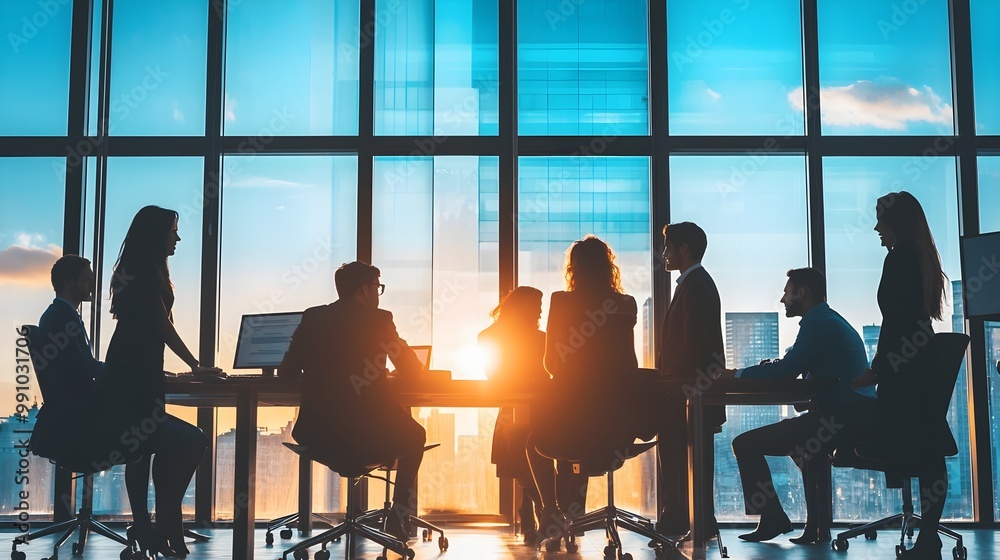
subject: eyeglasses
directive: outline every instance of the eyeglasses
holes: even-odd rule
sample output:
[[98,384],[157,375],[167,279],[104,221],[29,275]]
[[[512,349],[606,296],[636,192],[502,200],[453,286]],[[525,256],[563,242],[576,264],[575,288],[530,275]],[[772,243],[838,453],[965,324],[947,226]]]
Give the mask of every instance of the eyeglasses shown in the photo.
[[378,295],[383,295],[385,290],[385,284],[380,283],[376,282],[372,282],[371,284],[377,286],[378,290],[377,291]]

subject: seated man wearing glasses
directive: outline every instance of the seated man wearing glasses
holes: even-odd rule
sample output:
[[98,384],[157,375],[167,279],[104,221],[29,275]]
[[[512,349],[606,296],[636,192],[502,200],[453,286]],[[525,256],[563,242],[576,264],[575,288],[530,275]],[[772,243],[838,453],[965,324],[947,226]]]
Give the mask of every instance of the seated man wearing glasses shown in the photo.
[[306,309],[278,372],[280,377],[291,380],[301,376],[302,394],[299,415],[292,433],[297,442],[309,448],[321,463],[324,457],[338,458],[336,462],[364,465],[399,462],[394,494],[393,514],[388,521],[387,530],[405,542],[409,534],[409,515],[415,514],[415,482],[425,443],[425,431],[394,398],[387,383],[386,358],[396,366],[396,375],[416,376],[424,368],[415,354],[398,335],[391,312],[377,308],[385,286],[379,283],[380,269],[365,263],[353,262],[340,266],[334,274],[339,299],[331,304]]

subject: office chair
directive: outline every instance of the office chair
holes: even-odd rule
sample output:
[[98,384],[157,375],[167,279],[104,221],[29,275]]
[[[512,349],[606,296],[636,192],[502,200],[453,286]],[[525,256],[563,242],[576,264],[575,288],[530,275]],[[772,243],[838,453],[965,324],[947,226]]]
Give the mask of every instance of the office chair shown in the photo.
[[[59,549],[75,532],[79,532],[78,540],[72,544],[72,555],[79,555],[83,553],[89,533],[93,532],[115,541],[126,547],[121,554],[122,560],[130,560],[133,556],[130,541],[112,530],[108,526],[93,518],[92,510],[93,496],[93,474],[102,469],[96,469],[92,463],[71,464],[67,462],[53,461],[57,467],[74,473],[74,478],[83,477],[84,483],[81,506],[76,517],[60,523],[56,523],[32,533],[15,537],[12,545],[11,560],[25,560],[26,554],[22,551],[17,550],[18,546],[27,545],[33,540],[60,533],[62,534],[53,547],[53,551],[47,560],[57,560]],[[34,340],[38,340],[38,327],[34,325],[24,325],[27,335],[30,359],[37,376],[39,370],[35,361],[36,354],[31,351]]]
[[[295,512],[290,514],[268,521],[266,528],[265,542],[269,546],[274,544],[274,537],[273,532],[280,529],[279,535],[282,540],[292,539],[293,532],[289,525],[298,524],[300,517],[300,512]],[[299,460],[300,470],[299,468],[300,484],[301,484],[302,477],[311,471],[311,467],[305,467],[305,465],[310,465],[310,462],[300,456]],[[335,523],[327,517],[314,513],[310,513],[312,520],[321,522],[325,524],[329,527],[333,527]],[[303,525],[299,525],[300,532]]]
[[[567,452],[541,448],[537,449],[544,456],[570,463],[574,474],[582,474],[589,477],[607,475],[608,503],[606,507],[585,514],[571,521],[566,529],[566,547],[568,553],[576,553],[580,549],[575,536],[597,528],[604,528],[608,542],[604,550],[605,560],[632,560],[632,554],[623,552],[621,540],[618,531],[619,527],[644,536],[657,543],[656,554],[658,558],[663,554],[664,548],[676,549],[677,543],[657,532],[652,521],[637,514],[616,507],[614,500],[614,472],[623,466],[627,460],[638,456],[656,446],[656,441],[618,445],[616,449],[608,449],[592,454],[588,453],[586,458],[565,456]],[[549,551],[558,550],[559,538],[546,539],[538,543],[537,549],[541,550],[544,546]]]
[[[960,333],[937,333],[932,337],[930,351],[936,372],[940,372],[940,387],[929,387],[928,391],[937,391],[933,409],[930,413],[942,417],[946,416],[958,375],[969,339],[967,335]],[[894,548],[897,558],[905,549],[905,540],[913,536],[915,527],[920,520],[920,516],[914,513],[913,499],[910,476],[892,476],[887,473],[887,488],[902,488],[903,513],[854,527],[838,534],[832,543],[833,550],[843,552],[849,549],[849,539],[862,535],[868,540],[876,540],[878,528],[900,523],[900,543]],[[869,443],[856,443],[834,450],[832,466],[887,472],[888,464],[877,458]],[[967,551],[960,534],[940,524],[937,532],[956,540],[953,552],[953,560],[967,560]]]
[[[282,559],[286,560],[290,554],[296,560],[308,558],[308,549],[319,544],[322,548],[313,555],[314,560],[329,560],[331,555],[327,548],[327,543],[340,541],[342,537],[347,536],[345,559],[350,559],[355,547],[355,537],[362,537],[382,546],[384,550],[377,560],[386,560],[388,549],[406,559],[412,559],[415,553],[406,543],[384,531],[391,507],[389,487],[393,484],[389,473],[397,467],[396,462],[389,464],[362,465],[350,462],[349,458],[316,457],[307,447],[286,442],[283,444],[299,456],[301,460],[315,460],[348,479],[348,500],[344,521],[325,532],[300,542],[283,553]],[[385,501],[384,508],[358,513],[359,505],[355,503],[355,493],[351,489],[362,477],[375,478],[386,482]],[[443,530],[411,514],[410,519],[411,524],[424,528],[422,536],[424,541],[431,540],[434,531],[439,533],[439,549],[443,552],[447,550],[449,544]],[[384,477],[371,474],[375,469],[385,473]],[[425,451],[438,447],[438,443],[423,447]]]

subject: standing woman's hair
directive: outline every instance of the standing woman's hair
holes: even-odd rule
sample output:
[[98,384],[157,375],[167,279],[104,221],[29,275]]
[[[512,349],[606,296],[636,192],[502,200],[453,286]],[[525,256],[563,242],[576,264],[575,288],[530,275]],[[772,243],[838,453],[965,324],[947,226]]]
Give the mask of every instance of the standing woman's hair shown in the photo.
[[581,291],[589,293],[600,294],[610,292],[623,293],[620,276],[620,269],[615,263],[615,256],[610,246],[593,235],[587,235],[584,239],[576,241],[572,244],[568,252],[565,276],[568,291]]
[[118,310],[116,306],[116,296],[122,292],[134,278],[135,273],[151,269],[156,273],[160,289],[167,293],[172,289],[167,262],[167,240],[178,218],[178,212],[154,206],[146,206],[139,210],[134,217],[122,244],[110,283],[111,291],[111,312],[114,317]]
[[502,300],[490,313],[491,318],[496,322],[500,321],[518,323],[526,323],[533,322],[536,329],[538,325],[538,311],[541,307],[543,293],[539,290],[530,286],[519,286],[507,294]]
[[923,290],[923,309],[930,317],[938,320],[942,320],[942,300],[945,295],[946,276],[943,272],[939,253],[934,242],[924,211],[915,197],[906,191],[888,193],[877,200],[877,216],[891,231],[895,239],[895,247],[904,246],[908,247],[916,253],[919,260]]

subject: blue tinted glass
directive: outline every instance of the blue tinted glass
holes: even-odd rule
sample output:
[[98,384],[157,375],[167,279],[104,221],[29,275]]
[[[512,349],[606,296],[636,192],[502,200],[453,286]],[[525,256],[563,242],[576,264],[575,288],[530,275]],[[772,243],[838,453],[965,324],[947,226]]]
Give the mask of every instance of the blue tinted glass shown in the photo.
[[376,129],[376,134],[408,135],[429,134],[433,129],[434,89],[434,0],[390,0],[377,3],[376,14],[383,16],[377,19],[376,44],[375,93]]
[[979,188],[980,228],[981,233],[1000,231],[1000,181],[1000,157],[980,157],[978,161],[979,171]]
[[953,132],[953,111],[947,0],[900,2],[893,0],[819,0],[818,9],[822,123],[824,133],[848,135],[861,134],[881,135],[894,134],[949,134]]
[[593,0],[586,2],[569,2],[562,0],[520,0],[518,4],[518,133],[524,135],[648,135],[648,74],[647,3],[642,0]]
[[284,0],[247,0],[230,3],[226,25],[225,101],[224,132],[228,135],[353,135],[358,131],[359,5],[358,1]]
[[208,11],[203,1],[187,0],[154,3],[143,0],[118,0],[114,4],[109,132],[113,135],[202,135],[205,127],[207,16]]
[[0,52],[0,116],[0,135],[31,136],[66,135],[67,127],[72,6],[67,2],[40,2],[36,0],[6,0],[0,3],[0,30],[5,40]]
[[979,134],[1000,135],[1000,105],[997,101],[1000,96],[1000,59],[997,55],[1000,51],[1000,35],[996,31],[996,25],[1000,20],[1000,2],[993,0],[971,0],[971,17],[973,49],[973,68],[976,110],[976,127]]
[[[871,332],[876,337],[882,318],[875,300],[886,252],[874,230],[876,198],[891,192],[905,190],[913,194],[922,205],[949,281],[943,310],[944,320],[933,322],[935,332],[963,332],[964,316],[960,305],[962,276],[959,258],[958,200],[955,158],[947,157],[875,157],[869,158],[825,158],[823,164],[827,276],[829,301],[860,333]],[[969,386],[964,364],[956,385],[949,415],[949,423],[959,446],[959,455],[947,461],[949,485],[944,518],[968,519],[972,517],[972,490],[968,404]],[[836,476],[848,491],[837,503],[836,517],[849,520],[873,519],[899,512],[898,491],[887,490],[880,484],[870,485],[870,479],[880,475],[836,468]]]
[[722,134],[793,135],[803,134],[801,21],[798,0],[671,0],[668,5],[668,35],[669,124],[671,134],[686,135]]

